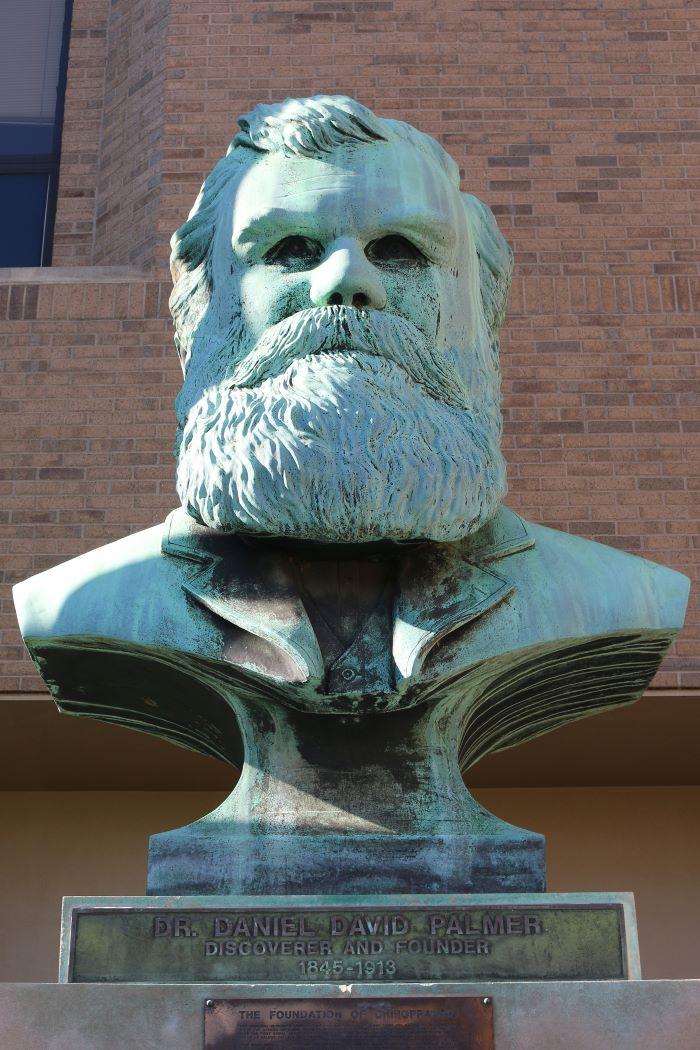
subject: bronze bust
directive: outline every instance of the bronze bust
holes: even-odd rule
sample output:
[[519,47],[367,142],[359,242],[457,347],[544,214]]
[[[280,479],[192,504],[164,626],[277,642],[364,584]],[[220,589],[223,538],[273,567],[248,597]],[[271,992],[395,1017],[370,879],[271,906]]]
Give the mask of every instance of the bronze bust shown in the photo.
[[499,345],[513,256],[487,206],[460,190],[457,166],[436,141],[407,124],[379,118],[350,98],[317,97],[258,107],[244,118],[228,152],[206,179],[189,219],[173,237],[171,305],[185,380],[177,401],[178,508],[163,524],[73,559],[19,585],[15,596],[25,642],[61,710],[131,726],[242,767],[239,785],[222,807],[187,828],[153,837],[149,873],[149,893],[454,892],[544,889],[544,839],[503,823],[477,805],[464,788],[460,774],[480,757],[641,695],[683,620],[688,582],[672,570],[589,541],[523,521],[503,505],[506,487],[501,437]]

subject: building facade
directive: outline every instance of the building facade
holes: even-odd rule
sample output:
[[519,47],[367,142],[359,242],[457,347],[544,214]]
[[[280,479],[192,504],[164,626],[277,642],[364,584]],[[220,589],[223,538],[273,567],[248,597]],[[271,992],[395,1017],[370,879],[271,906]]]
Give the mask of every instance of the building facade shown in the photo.
[[[700,915],[692,877],[697,868],[700,755],[699,485],[697,309],[700,298],[697,191],[698,114],[697,18],[682,0],[631,6],[612,0],[238,0],[74,0],[69,7],[46,0],[60,102],[26,114],[28,125],[52,124],[49,152],[30,154],[47,169],[39,268],[10,250],[0,271],[0,344],[3,364],[1,497],[2,563],[0,715],[7,754],[0,774],[11,840],[7,895],[16,929],[2,980],[52,978],[61,893],[141,893],[145,880],[146,835],[202,814],[230,777],[216,765],[121,730],[58,718],[20,642],[9,592],[12,582],[161,520],[175,506],[172,402],[181,379],[169,319],[168,240],[190,209],[202,179],[236,132],[236,117],[259,101],[326,92],[350,94],[383,115],[407,120],[438,138],[459,162],[465,188],[490,204],[515,252],[516,268],[501,348],[510,506],[526,517],[671,565],[695,581],[688,623],[638,708],[582,723],[476,767],[472,782],[500,815],[549,834],[551,889],[637,891],[644,970],[649,976],[700,976],[687,929]],[[25,197],[19,179],[39,174],[20,153],[0,170]],[[29,219],[12,227],[18,250],[29,237]],[[21,122],[10,108],[0,124]]]

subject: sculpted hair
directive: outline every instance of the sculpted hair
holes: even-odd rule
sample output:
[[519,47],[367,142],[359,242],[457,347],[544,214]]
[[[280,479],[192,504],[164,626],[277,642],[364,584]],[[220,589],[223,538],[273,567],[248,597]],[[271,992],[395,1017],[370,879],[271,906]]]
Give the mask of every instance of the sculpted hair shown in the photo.
[[[211,264],[213,243],[219,211],[227,191],[259,153],[280,152],[287,156],[321,157],[344,143],[366,143],[403,138],[441,167],[455,187],[459,190],[459,170],[457,164],[435,139],[401,121],[378,117],[355,100],[344,96],[315,96],[310,98],[292,99],[270,105],[259,105],[238,120],[240,130],[204,182],[187,220],[172,236],[170,263],[174,286],[170,299],[170,307],[175,329],[175,343],[184,371],[187,367],[191,350],[191,337],[207,307],[212,289]],[[512,251],[501,233],[489,208],[470,194],[461,194],[473,235],[479,262],[482,309],[490,331],[492,353],[498,354],[498,332],[504,317],[513,264]]]

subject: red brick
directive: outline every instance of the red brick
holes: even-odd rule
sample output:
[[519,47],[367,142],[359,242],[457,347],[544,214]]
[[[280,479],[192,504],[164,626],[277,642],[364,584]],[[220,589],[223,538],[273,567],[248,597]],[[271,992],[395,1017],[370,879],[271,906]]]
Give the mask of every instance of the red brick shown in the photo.
[[[694,215],[698,130],[694,121],[698,79],[691,7],[680,0],[643,12],[614,0],[577,4],[510,4],[465,0],[280,0],[276,3],[244,0],[75,0],[53,263],[137,265],[144,279],[109,283],[94,278],[69,284],[0,286],[0,343],[7,348],[0,410],[5,418],[0,524],[7,582],[160,520],[174,504],[172,400],[181,381],[167,312],[169,236],[187,215],[203,177],[236,132],[236,117],[257,102],[336,89],[355,96],[382,114],[410,120],[445,143],[463,171],[463,185],[492,205],[515,251],[516,267],[503,346],[505,437],[510,470],[510,504],[525,515],[651,557],[700,577],[700,544],[694,542],[698,513],[697,330],[692,312],[700,307],[700,249]],[[700,625],[695,599],[690,624],[657,682],[697,687]],[[40,689],[13,626],[3,628],[2,688]],[[7,589],[0,600],[1,624],[15,624]]]

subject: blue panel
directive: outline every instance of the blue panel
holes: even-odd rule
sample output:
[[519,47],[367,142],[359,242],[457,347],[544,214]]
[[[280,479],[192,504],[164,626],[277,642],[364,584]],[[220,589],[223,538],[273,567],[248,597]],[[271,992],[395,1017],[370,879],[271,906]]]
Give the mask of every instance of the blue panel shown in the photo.
[[19,155],[23,156],[32,155],[51,155],[53,147],[54,124],[45,123],[0,123],[0,156]]
[[42,261],[42,247],[49,176],[45,174],[0,174],[0,267],[19,266],[39,266]]

